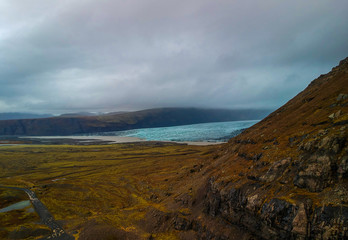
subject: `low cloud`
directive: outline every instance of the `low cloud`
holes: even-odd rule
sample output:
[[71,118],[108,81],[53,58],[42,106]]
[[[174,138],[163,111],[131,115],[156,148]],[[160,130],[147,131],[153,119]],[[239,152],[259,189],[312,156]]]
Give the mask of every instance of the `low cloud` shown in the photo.
[[227,108],[277,108],[294,96],[319,75],[327,72],[348,54],[347,1],[343,0],[330,1],[318,0],[302,1],[298,0],[285,2],[273,0],[260,1],[230,1],[190,0],[185,2],[152,0],[108,1],[65,0],[52,2],[42,1],[3,0],[0,4],[0,112],[16,111],[61,113],[75,111],[103,111],[134,110],[154,107],[183,106]]

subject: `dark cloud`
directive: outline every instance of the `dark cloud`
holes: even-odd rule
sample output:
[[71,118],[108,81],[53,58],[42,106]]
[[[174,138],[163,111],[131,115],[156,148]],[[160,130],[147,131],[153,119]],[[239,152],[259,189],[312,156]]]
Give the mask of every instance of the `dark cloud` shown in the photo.
[[110,1],[106,0],[64,0],[58,1],[2,0],[0,6],[0,111],[23,111],[50,112],[131,110],[154,107],[171,106],[185,106],[235,108],[251,107],[270,108],[278,107],[295,95],[317,76],[328,71],[348,54],[347,0],[275,1],[188,0],[184,2],[151,0]]

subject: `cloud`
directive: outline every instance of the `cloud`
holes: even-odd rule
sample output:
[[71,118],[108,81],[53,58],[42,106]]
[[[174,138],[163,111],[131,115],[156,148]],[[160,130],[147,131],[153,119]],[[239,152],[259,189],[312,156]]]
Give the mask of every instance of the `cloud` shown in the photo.
[[348,30],[345,25],[348,21],[346,11],[348,4],[345,0],[327,1],[321,0],[299,1],[230,1],[189,0],[184,2],[151,0],[109,1],[64,0],[55,2],[20,0],[5,0],[0,2],[0,111],[28,111],[57,113],[75,111],[105,111],[128,110],[167,106],[185,106],[235,108],[277,108],[295,95],[319,75],[328,71],[348,54]]

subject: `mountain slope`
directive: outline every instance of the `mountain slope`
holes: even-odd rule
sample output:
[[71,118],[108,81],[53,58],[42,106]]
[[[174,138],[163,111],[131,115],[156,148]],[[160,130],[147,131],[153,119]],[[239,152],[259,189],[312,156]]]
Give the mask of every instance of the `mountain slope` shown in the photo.
[[200,123],[226,121],[241,120],[260,119],[266,116],[270,112],[267,110],[230,110],[208,109],[186,108],[162,108],[158,109],[152,109],[134,112],[119,113],[96,116],[59,117],[40,119],[10,120],[4,121],[0,121],[0,135],[67,135],[83,133],[89,133],[107,131],[113,131],[152,127],[161,127]]
[[348,235],[348,74],[348,57],[331,71],[315,80],[304,90],[286,104],[252,127],[219,148],[211,162],[206,162],[191,176],[192,180],[183,187],[178,195],[173,198],[173,209],[188,207],[192,210],[191,215],[184,217],[184,231],[194,231],[197,238],[234,239],[236,235],[227,229],[236,225],[246,229],[258,239],[346,239]]

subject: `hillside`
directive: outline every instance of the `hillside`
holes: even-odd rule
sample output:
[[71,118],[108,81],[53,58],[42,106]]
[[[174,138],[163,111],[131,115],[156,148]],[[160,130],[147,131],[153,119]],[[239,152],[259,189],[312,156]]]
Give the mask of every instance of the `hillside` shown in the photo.
[[0,135],[30,135],[32,136],[39,135],[43,136],[48,135],[69,135],[83,133],[87,133],[124,130],[139,128],[157,127],[161,127],[200,123],[240,120],[261,119],[266,116],[269,112],[268,110],[230,110],[208,109],[186,108],[160,108],[158,109],[152,109],[133,112],[118,113],[96,116],[76,116],[70,117],[68,116],[37,119],[10,120],[0,121]]
[[183,217],[183,225],[179,228],[188,231],[193,231],[198,238],[233,239],[235,235],[229,228],[233,226],[239,226],[246,229],[258,239],[347,239],[348,235],[348,131],[348,57],[330,72],[317,78],[304,90],[286,104],[252,127],[220,147],[211,163],[192,176],[191,183],[182,188],[180,193],[174,200],[173,209],[188,207],[192,210],[192,215]]

